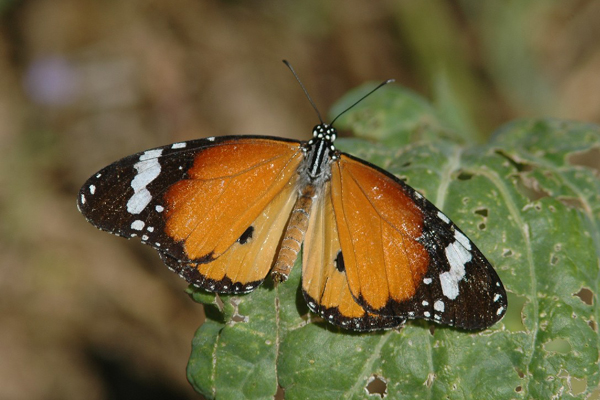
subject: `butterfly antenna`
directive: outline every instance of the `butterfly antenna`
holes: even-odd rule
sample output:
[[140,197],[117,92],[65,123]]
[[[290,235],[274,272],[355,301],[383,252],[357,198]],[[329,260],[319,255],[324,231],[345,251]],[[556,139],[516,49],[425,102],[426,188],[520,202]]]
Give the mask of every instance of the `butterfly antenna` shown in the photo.
[[287,60],[283,60],[283,62],[291,71],[303,90],[310,103],[316,112],[321,124],[323,124],[324,123],[320,113],[318,109],[310,96],[308,92],[299,78],[295,71],[291,65]]
[[376,87],[363,96],[358,100],[350,106],[348,107],[334,118],[330,125],[333,126],[334,122],[342,115],[355,106],[363,100],[374,92],[382,87],[387,84],[396,81],[393,79],[389,79],[381,83]]

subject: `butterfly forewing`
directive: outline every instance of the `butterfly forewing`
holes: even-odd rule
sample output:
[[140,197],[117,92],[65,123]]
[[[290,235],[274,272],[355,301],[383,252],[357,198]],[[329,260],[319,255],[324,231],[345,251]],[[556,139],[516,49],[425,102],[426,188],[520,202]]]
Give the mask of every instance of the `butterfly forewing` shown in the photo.
[[270,268],[283,230],[296,193],[297,170],[303,156],[298,142],[260,137],[226,137],[181,143],[150,150],[120,160],[91,177],[81,190],[78,204],[81,211],[90,222],[101,229],[126,237],[140,236],[144,242],[156,248],[167,265],[178,272],[189,281],[208,290],[224,292],[240,292],[250,290],[263,280]]
[[332,200],[351,293],[360,305],[372,313],[402,318],[421,318],[468,329],[489,327],[502,317],[506,309],[506,294],[494,270],[471,241],[443,214],[428,201],[393,175],[364,161],[342,154],[332,170]]

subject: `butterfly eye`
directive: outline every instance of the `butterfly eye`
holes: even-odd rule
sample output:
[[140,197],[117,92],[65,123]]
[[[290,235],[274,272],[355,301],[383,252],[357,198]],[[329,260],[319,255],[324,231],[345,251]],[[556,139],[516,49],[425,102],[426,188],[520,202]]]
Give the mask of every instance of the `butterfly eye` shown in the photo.
[[251,240],[254,231],[254,227],[252,226],[251,226],[246,229],[237,241],[239,243],[243,245],[244,244],[245,244]]

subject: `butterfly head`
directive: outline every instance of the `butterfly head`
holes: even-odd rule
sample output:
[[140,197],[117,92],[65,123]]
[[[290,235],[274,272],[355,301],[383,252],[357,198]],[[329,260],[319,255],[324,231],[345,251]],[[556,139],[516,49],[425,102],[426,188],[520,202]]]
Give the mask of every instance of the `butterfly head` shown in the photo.
[[313,138],[322,140],[327,141],[333,143],[337,136],[337,130],[330,125],[324,123],[317,125],[313,128]]

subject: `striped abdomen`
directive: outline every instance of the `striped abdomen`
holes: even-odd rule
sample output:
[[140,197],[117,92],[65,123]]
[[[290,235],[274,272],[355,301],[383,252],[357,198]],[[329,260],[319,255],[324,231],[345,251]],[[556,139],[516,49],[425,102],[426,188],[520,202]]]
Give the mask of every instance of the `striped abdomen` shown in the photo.
[[311,184],[307,184],[302,191],[295,203],[287,226],[284,235],[277,258],[272,271],[272,276],[275,282],[282,282],[287,280],[302,245],[309,221],[310,214],[316,194],[316,190],[315,186]]

